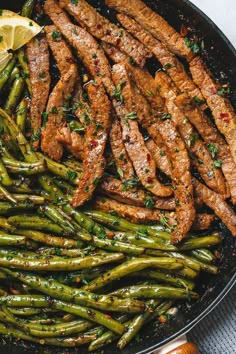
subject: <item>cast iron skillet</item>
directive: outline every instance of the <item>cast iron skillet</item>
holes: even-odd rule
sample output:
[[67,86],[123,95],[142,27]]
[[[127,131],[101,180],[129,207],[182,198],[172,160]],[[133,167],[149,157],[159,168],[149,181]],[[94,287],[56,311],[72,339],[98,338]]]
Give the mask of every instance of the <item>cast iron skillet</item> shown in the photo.
[[[201,277],[201,284],[199,284],[197,290],[201,295],[201,299],[191,305],[185,304],[181,305],[175,318],[170,321],[168,325],[154,324],[149,324],[142,330],[142,334],[139,339],[134,341],[121,352],[124,354],[134,354],[149,353],[190,330],[212,310],[226,295],[236,282],[236,241],[230,234],[223,225],[219,224],[219,228],[224,236],[223,247],[223,257],[220,263],[220,271],[218,275],[212,276],[208,274]],[[197,34],[200,38],[204,39],[205,47],[203,54],[209,67],[217,78],[223,83],[229,82],[232,88],[231,99],[232,103],[236,106],[236,52],[232,45],[212,21],[197,8],[187,0],[145,0],[148,6],[155,10],[168,20],[169,23],[179,31],[182,23],[195,29]],[[71,354],[78,353],[85,354],[89,352],[84,348],[63,350],[63,349],[34,346],[27,343],[11,341],[4,339],[0,343],[0,354],[8,354],[57,353]],[[22,7],[23,0],[1,0],[1,8],[17,11]],[[93,5],[101,9],[102,13],[107,15],[114,20],[114,15],[113,11],[108,13],[103,1],[90,0]],[[105,347],[103,353],[109,354],[111,353],[116,354],[120,353],[115,344]],[[149,64],[151,69],[153,68],[153,64]]]

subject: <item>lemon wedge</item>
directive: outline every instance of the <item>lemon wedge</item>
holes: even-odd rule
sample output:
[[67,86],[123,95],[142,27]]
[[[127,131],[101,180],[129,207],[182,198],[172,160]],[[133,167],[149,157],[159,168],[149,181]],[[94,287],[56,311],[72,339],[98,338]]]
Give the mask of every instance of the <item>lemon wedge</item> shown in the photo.
[[10,59],[11,59],[12,55],[8,50],[12,50],[14,51],[18,49],[24,45],[28,42],[43,29],[35,22],[27,17],[23,17],[19,15],[8,10],[3,10],[0,17],[0,71],[6,66]]

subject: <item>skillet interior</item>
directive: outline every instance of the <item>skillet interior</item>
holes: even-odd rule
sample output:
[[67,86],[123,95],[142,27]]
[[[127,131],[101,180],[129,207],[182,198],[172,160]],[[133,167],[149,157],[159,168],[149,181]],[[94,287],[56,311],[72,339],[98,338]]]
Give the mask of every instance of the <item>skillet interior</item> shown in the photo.
[[[142,335],[139,339],[134,341],[122,351],[123,354],[148,353],[189,330],[207,314],[219,303],[236,281],[236,240],[231,237],[229,232],[221,225],[219,225],[224,237],[223,248],[223,257],[219,274],[214,276],[207,274],[201,277],[201,284],[197,289],[201,295],[201,299],[190,306],[184,304],[180,307],[176,317],[170,321],[168,325],[150,324],[142,331]],[[230,82],[232,92],[230,98],[235,108],[236,106],[236,68],[235,63],[236,55],[236,51],[225,37],[215,25],[199,10],[187,0],[144,0],[148,5],[161,14],[167,19],[169,23],[179,31],[182,23],[197,29],[196,33],[200,38],[204,39],[205,47],[204,55],[209,67],[217,78],[221,79],[222,83]],[[14,354],[33,353],[61,353],[67,354],[79,353],[84,354],[88,351],[83,348],[66,350],[33,346],[19,342],[16,345],[15,341],[10,343],[8,339],[3,339],[0,343],[0,350],[1,354],[14,353]],[[19,11],[24,1],[20,0],[16,1],[1,0],[1,7],[15,11]],[[103,0],[100,1],[90,0],[93,5],[100,9],[107,15],[107,11]],[[121,353],[113,344],[106,347],[103,353]],[[109,18],[113,18],[111,13]],[[152,63],[150,68],[153,69]]]

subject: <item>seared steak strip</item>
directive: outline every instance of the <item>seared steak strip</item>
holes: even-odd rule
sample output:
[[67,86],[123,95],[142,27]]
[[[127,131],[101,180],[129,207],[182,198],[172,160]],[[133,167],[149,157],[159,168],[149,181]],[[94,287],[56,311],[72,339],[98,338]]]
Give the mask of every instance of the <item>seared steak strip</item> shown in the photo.
[[69,128],[65,126],[60,128],[59,128],[56,135],[56,140],[65,146],[70,153],[77,158],[81,160],[83,160],[84,154],[84,140],[82,136],[74,131],[71,132]]
[[90,121],[86,127],[85,132],[84,157],[83,164],[83,172],[73,196],[72,202],[71,203],[73,207],[78,207],[91,197],[104,172],[105,166],[105,160],[103,156],[107,139],[108,132],[110,121],[111,106],[102,84],[92,84],[92,83],[87,85],[88,94],[91,104],[92,116],[95,118]]
[[230,151],[235,163],[236,163],[236,115],[231,104],[229,100],[221,95],[218,94],[219,86],[215,81],[210,72],[208,71],[200,57],[195,57],[190,63],[190,70],[192,74],[194,81],[200,88],[204,97],[206,100],[208,105],[212,112],[216,125],[220,132],[224,135],[226,140],[229,145]]
[[236,236],[236,215],[234,212],[226,202],[222,199],[221,195],[218,194],[209,189],[204,185],[200,183],[197,179],[193,179],[193,183],[195,190],[196,195],[201,197],[205,204],[212,209],[219,218],[224,223],[234,236]]
[[116,179],[110,177],[106,177],[102,182],[100,187],[102,192],[107,195],[114,199],[123,203],[132,205],[141,206],[149,205],[149,201],[153,208],[167,210],[175,210],[175,203],[174,198],[164,198],[158,197],[151,195],[145,191],[132,186],[132,179],[125,180],[122,182]]
[[156,209],[150,209],[121,203],[115,200],[102,197],[97,197],[94,204],[95,209],[100,210],[106,212],[115,211],[119,216],[127,219],[133,222],[138,223],[142,223],[150,221],[157,222],[164,218],[170,227],[176,224],[175,216],[174,212],[161,211]]
[[39,140],[41,129],[41,115],[45,109],[49,93],[50,85],[51,78],[49,72],[50,65],[49,60],[49,54],[47,42],[43,36],[39,38],[33,38],[27,45],[26,51],[30,74],[30,79],[32,90],[32,97],[30,107],[30,117],[32,129],[32,143],[35,149],[39,147]]
[[128,16],[122,14],[118,14],[117,17],[120,23],[132,34],[152,52],[156,57],[163,67],[168,73],[180,91],[188,92],[191,97],[195,98],[200,101],[204,101],[203,97],[198,87],[194,83],[191,78],[187,74],[183,65],[177,58],[177,57],[170,52],[165,45],[160,42],[156,39],[139,24],[134,20]]
[[126,54],[122,52],[116,47],[105,42],[102,42],[101,44],[104,51],[111,60],[115,63],[125,62],[127,58]]
[[120,175],[121,179],[124,180],[133,178],[135,174],[134,171],[132,163],[126,151],[122,137],[122,130],[119,122],[118,119],[115,119],[112,124],[110,131],[110,143],[114,159],[116,164],[117,170],[121,172]]
[[174,123],[178,129],[182,138],[185,143],[187,150],[193,155],[194,163],[205,183],[212,189],[221,194],[226,194],[227,190],[224,179],[220,169],[216,168],[212,159],[210,153],[202,140],[194,138],[198,136],[197,132],[175,103],[176,96],[176,92],[172,85],[173,82],[171,80],[164,72],[158,72],[155,77],[156,82],[161,96],[165,99],[166,106],[168,110],[171,115],[171,119]]
[[47,41],[51,49],[60,71],[61,77],[51,93],[48,101],[46,110],[47,114],[46,126],[42,128],[42,136],[41,147],[44,152],[57,161],[61,159],[63,154],[63,146],[56,138],[57,132],[61,125],[64,119],[63,105],[67,103],[73,92],[78,74],[77,73],[77,67],[75,63],[70,49],[64,40],[59,36],[55,39],[53,34],[56,30],[56,26],[46,26],[45,28]]
[[[169,115],[164,106],[164,102],[159,95],[156,89],[150,96],[150,94],[156,85],[154,80],[149,73],[144,75],[139,71],[132,74],[140,90],[144,96],[141,95],[140,92],[135,91],[135,101],[140,103],[136,110],[140,113],[137,116],[141,125],[146,129],[154,141],[158,144],[161,136],[166,145],[168,158],[171,164],[171,173],[176,204],[177,226],[173,233],[173,242],[180,241],[189,230],[190,229],[195,216],[195,212],[193,200],[193,191],[190,170],[190,162],[186,148],[173,123],[169,118]],[[152,105],[148,104],[148,100]]]
[[142,135],[139,130],[138,123],[135,121],[138,117],[139,113],[136,109],[139,105],[133,104],[133,100],[137,101],[137,95],[136,97],[129,81],[124,65],[118,64],[114,64],[112,71],[113,80],[116,86],[120,85],[122,94],[128,114],[123,117],[123,112],[119,116],[122,128],[122,134],[127,152],[132,162],[137,175],[144,187],[157,196],[168,196],[172,194],[171,189],[161,184],[156,177],[156,165],[144,142]]
[[46,13],[51,19],[62,34],[67,40],[77,51],[78,55],[87,69],[90,73],[93,78],[99,83],[102,81],[106,89],[112,97],[114,86],[111,79],[111,72],[109,64],[105,54],[97,42],[87,31],[80,27],[73,24],[65,12],[61,8],[55,0],[46,0],[44,7]]
[[215,215],[211,214],[204,213],[200,214],[196,214],[196,217],[192,226],[191,230],[199,231],[204,230],[210,229],[212,224],[215,219]]
[[151,138],[146,141],[146,145],[148,149],[153,157],[156,163],[158,168],[168,176],[171,177],[171,167],[170,162],[167,156],[167,151],[166,146],[164,142],[161,137],[156,134],[156,137],[155,142]]
[[117,46],[121,51],[125,52],[128,56],[132,57],[137,64],[141,66],[144,66],[146,58],[151,57],[150,53],[145,46],[132,37],[126,30],[122,29],[98,13],[95,8],[91,6],[84,0],[79,0],[76,4],[71,2],[70,0],[60,0],[59,3],[61,7],[66,9],[80,24],[84,28],[88,30],[93,36],[103,41]]
[[236,166],[230,153],[228,146],[220,134],[217,130],[211,123],[208,117],[202,112],[198,108],[195,104],[192,104],[192,100],[184,94],[178,96],[175,101],[177,105],[184,113],[186,117],[196,128],[204,140],[208,145],[208,149],[210,150],[213,157],[220,168],[220,165],[227,182],[230,191],[232,202],[236,205]]
[[115,8],[119,12],[124,13],[132,17],[143,27],[148,31],[156,38],[165,44],[170,51],[177,55],[187,58],[188,60],[192,58],[193,55],[190,49],[186,45],[183,38],[181,36],[174,28],[169,25],[165,19],[153,11],[148,7],[140,0],[105,0],[106,4],[111,7]]

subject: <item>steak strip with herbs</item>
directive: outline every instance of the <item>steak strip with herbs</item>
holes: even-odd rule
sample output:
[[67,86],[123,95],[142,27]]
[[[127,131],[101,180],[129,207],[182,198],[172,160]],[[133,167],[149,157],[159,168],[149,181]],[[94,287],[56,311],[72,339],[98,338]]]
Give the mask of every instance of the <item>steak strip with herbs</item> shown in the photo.
[[154,37],[158,39],[165,44],[170,51],[179,56],[184,57],[188,60],[192,58],[193,54],[190,48],[186,46],[184,39],[165,19],[155,12],[150,9],[145,3],[140,0],[105,0],[106,4],[119,12],[126,14],[130,16],[136,20],[141,26],[151,33]]
[[48,45],[45,37],[38,37],[32,39],[26,46],[27,59],[29,67],[31,87],[32,87],[32,95],[30,107],[30,117],[32,132],[31,140],[34,148],[38,148],[41,132],[41,116],[46,106],[48,98],[50,87],[51,80],[49,72],[50,67],[49,58],[49,54]]
[[92,195],[104,172],[105,166],[105,159],[103,156],[107,140],[108,131],[110,124],[111,105],[104,88],[102,84],[93,84],[91,83],[86,86],[91,105],[91,114],[93,117],[85,128],[84,160],[83,161],[83,171],[77,187],[74,192],[71,204],[74,208],[84,204],[84,202],[91,198]]
[[139,130],[138,124],[136,121],[138,119],[139,112],[135,109],[139,106],[133,102],[133,97],[137,102],[137,96],[135,96],[131,85],[130,84],[125,67],[121,64],[115,64],[112,69],[112,74],[113,80],[116,85],[121,85],[121,91],[124,98],[125,107],[128,113],[124,117],[122,112],[119,117],[121,123],[123,140],[128,154],[133,164],[135,171],[143,186],[152,193],[157,196],[164,197],[169,196],[173,193],[170,188],[163,185],[156,179],[156,165],[144,142],[143,137]]
[[84,28],[89,32],[96,38],[103,41],[117,46],[120,50],[124,52],[130,57],[139,65],[142,67],[144,66],[146,58],[150,57],[151,55],[148,49],[142,44],[135,39],[124,29],[119,27],[115,24],[111,22],[106,18],[99,14],[94,7],[90,6],[85,0],[80,0],[76,3],[69,0],[60,0],[59,5],[67,10],[75,19]]
[[195,126],[199,133],[206,143],[209,150],[216,165],[221,168],[224,175],[226,179],[233,204],[236,204],[236,166],[232,157],[230,153],[229,147],[216,128],[212,124],[209,119],[197,106],[186,94],[182,94],[177,97],[175,101],[177,105],[184,113],[187,119]]
[[211,110],[216,125],[219,130],[224,136],[229,146],[231,154],[236,164],[236,115],[230,102],[224,95],[220,86],[218,83],[216,83],[212,75],[205,65],[200,57],[195,57],[190,63],[190,70],[193,77],[194,82],[199,86],[206,101],[208,105]]
[[61,160],[63,153],[63,146],[56,138],[57,132],[65,118],[65,114],[63,110],[64,106],[68,104],[72,96],[78,75],[76,66],[71,50],[62,38],[60,33],[55,26],[46,26],[45,29],[47,41],[51,49],[58,66],[61,75],[60,79],[54,88],[49,97],[45,114],[47,115],[45,124],[42,130],[42,134],[41,149],[53,159],[58,161]]
[[[216,168],[212,159],[210,153],[202,140],[198,136],[197,132],[192,125],[186,118],[183,113],[175,103],[177,91],[172,82],[170,78],[163,72],[158,72],[155,77],[156,82],[161,96],[165,99],[165,103],[169,113],[171,114],[171,119],[179,131],[182,138],[185,143],[186,147],[191,155],[194,163],[202,178],[209,187],[219,193],[223,195],[227,194],[227,189],[224,178],[222,174],[221,169]],[[213,171],[213,174],[210,172]]]
[[147,31],[143,27],[130,17],[123,14],[118,14],[117,17],[119,21],[129,32],[149,49],[156,57],[163,67],[167,72],[175,83],[179,90],[184,92],[188,92],[190,96],[194,98],[199,102],[205,103],[205,101],[199,89],[188,75],[182,63],[178,59],[175,55],[168,50],[166,46],[156,39]]

